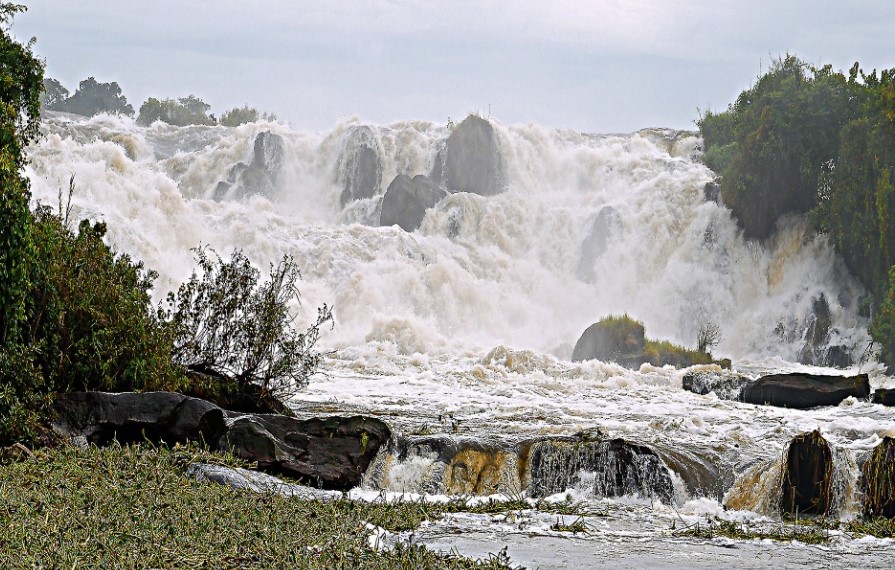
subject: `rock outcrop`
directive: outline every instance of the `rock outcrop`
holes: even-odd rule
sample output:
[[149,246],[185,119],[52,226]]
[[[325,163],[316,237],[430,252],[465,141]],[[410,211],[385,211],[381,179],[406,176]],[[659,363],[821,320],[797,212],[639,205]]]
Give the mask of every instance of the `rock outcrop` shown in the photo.
[[864,485],[863,494],[863,515],[868,518],[879,517],[895,518],[895,438],[886,435],[878,446],[874,448],[869,457],[862,467],[862,473]]
[[349,202],[354,200],[370,198],[379,193],[382,182],[382,163],[376,147],[375,138],[372,129],[368,126],[357,126],[349,130],[344,150],[340,158],[338,170],[338,179],[343,188],[340,198],[340,203],[343,207]]
[[804,364],[841,368],[846,368],[854,364],[849,348],[842,345],[830,345],[832,329],[832,312],[825,295],[821,295],[812,301],[812,314],[808,320],[808,324],[805,334],[805,343],[799,355],[800,362]]
[[431,174],[431,178],[435,184],[442,185],[451,192],[467,192],[487,196],[497,194],[503,190],[502,174],[498,141],[492,125],[486,120],[476,115],[470,115],[454,127],[443,148],[436,157]]
[[642,324],[626,317],[614,318],[614,317],[603,319],[587,328],[577,342],[573,350],[572,361],[581,361],[595,359],[614,362],[627,367],[638,367],[644,362],[645,330]]
[[581,485],[583,472],[593,474],[593,482],[588,484],[594,497],[611,497],[634,495],[656,499],[669,503],[673,500],[674,492],[670,472],[660,457],[649,447],[620,439],[595,439],[570,437],[535,440],[522,447],[523,463],[528,465],[530,481],[527,494],[534,497],[544,497]]
[[895,389],[878,388],[874,392],[871,401],[874,403],[881,404],[885,406],[895,406]]
[[56,420],[53,428],[65,437],[84,436],[91,444],[104,445],[114,440],[123,443],[137,443],[147,441],[170,444],[192,441],[204,442],[214,449],[226,450],[241,458],[258,462],[259,467],[272,472],[285,474],[319,488],[345,490],[357,485],[381,446],[387,443],[390,437],[389,428],[380,420],[359,416],[301,420],[277,414],[249,414],[226,411],[207,401],[167,392],[143,393],[122,393],[81,392],[60,394],[54,405]]
[[825,376],[797,373],[766,375],[742,389],[742,401],[754,404],[764,404],[781,407],[804,409],[821,406],[835,406],[850,396],[864,400],[870,396],[869,377],[865,374],[850,377],[840,376]]
[[743,388],[753,382],[751,378],[727,371],[723,372],[709,371],[697,371],[684,374],[682,382],[682,389],[701,395],[706,395],[713,392],[719,399],[728,400],[739,400]]
[[782,487],[781,510],[784,514],[826,515],[831,513],[833,505],[833,452],[830,445],[818,430],[795,437],[790,443],[786,451],[782,477]]
[[259,194],[270,197],[274,193],[278,176],[283,164],[285,152],[283,138],[268,131],[264,131],[256,136],[253,149],[252,160],[250,164],[240,162],[233,166],[228,174],[227,180],[219,182],[213,194],[214,200],[231,199],[240,199],[253,194]]
[[407,232],[412,232],[420,226],[427,210],[446,197],[447,193],[427,177],[419,174],[413,178],[403,175],[398,175],[391,183],[386,191],[382,201],[380,220],[380,226],[398,225]]

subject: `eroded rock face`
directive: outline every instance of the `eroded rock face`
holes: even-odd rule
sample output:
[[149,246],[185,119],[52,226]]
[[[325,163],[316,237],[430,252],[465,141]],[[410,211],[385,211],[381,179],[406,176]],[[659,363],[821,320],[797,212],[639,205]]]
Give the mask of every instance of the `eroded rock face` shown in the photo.
[[721,399],[728,400],[740,400],[742,389],[753,382],[751,378],[727,371],[722,372],[712,371],[696,371],[685,374],[682,381],[682,389],[701,395],[706,395],[713,392]]
[[283,138],[266,130],[255,137],[251,164],[240,162],[233,166],[228,174],[227,180],[219,182],[213,194],[214,200],[231,199],[240,199],[253,194],[259,194],[270,197],[274,193],[278,176],[284,161],[285,150]]
[[437,155],[430,178],[437,184],[442,185],[451,192],[467,192],[487,196],[497,194],[503,190],[502,175],[498,141],[492,125],[486,120],[475,115],[470,115],[454,128],[447,140],[444,148]]
[[344,188],[339,199],[342,206],[353,200],[370,198],[379,193],[382,182],[382,163],[377,150],[372,130],[367,126],[358,126],[349,131],[344,151],[340,159],[338,178]]
[[867,399],[870,394],[869,380],[866,374],[848,377],[842,376],[825,376],[797,373],[766,375],[742,389],[742,401],[754,404],[766,404],[774,406],[801,409],[823,406],[836,406],[848,397]]
[[405,175],[398,175],[389,186],[383,198],[380,217],[380,226],[398,225],[407,232],[412,232],[420,226],[427,210],[447,196],[447,192],[440,188],[426,176],[418,175],[412,179]]

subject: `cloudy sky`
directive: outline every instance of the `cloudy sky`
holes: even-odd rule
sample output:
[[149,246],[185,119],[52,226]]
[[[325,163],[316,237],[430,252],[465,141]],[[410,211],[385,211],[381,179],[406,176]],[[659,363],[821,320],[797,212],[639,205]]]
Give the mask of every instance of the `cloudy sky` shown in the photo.
[[474,111],[489,112],[505,124],[532,122],[590,132],[622,132],[652,126],[691,128],[699,110],[725,108],[778,54],[793,53],[812,63],[829,63],[842,70],[859,60],[865,69],[895,67],[895,0],[826,1],[808,0],[518,0],[514,1],[462,0],[421,1],[407,0],[24,0],[30,11],[14,20],[13,34],[20,39],[37,38],[36,52],[47,61],[47,73],[73,91],[80,80],[92,75],[100,81],[117,81],[135,109],[148,97],[178,97],[193,93],[211,104],[215,112],[246,103],[274,114],[300,128],[323,131],[347,116],[383,124],[404,119],[424,119],[442,122]]

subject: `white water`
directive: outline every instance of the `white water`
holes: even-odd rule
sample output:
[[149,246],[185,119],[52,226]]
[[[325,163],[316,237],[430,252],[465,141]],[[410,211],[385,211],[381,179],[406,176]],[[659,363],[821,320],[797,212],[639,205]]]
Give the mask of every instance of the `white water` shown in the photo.
[[[56,115],[45,120],[43,139],[31,149],[30,178],[35,199],[54,205],[72,173],[76,182],[73,217],[106,220],[111,244],[158,271],[157,298],[189,276],[193,266],[191,249],[203,243],[224,254],[240,247],[261,268],[289,253],[303,270],[301,318],[308,322],[322,302],[335,307],[336,326],[322,337],[321,348],[335,351],[296,406],[301,413],[363,412],[381,415],[397,432],[430,431],[507,438],[570,433],[595,427],[665,449],[713,448],[721,467],[740,474],[757,461],[774,462],[791,436],[816,428],[850,455],[873,447],[882,434],[895,430],[895,411],[852,399],[837,407],[803,411],[751,406],[683,392],[680,371],[644,365],[638,372],[599,362],[570,363],[571,348],[583,330],[602,316],[624,312],[644,322],[648,336],[692,346],[702,323],[717,323],[723,340],[714,353],[732,358],[740,372],[806,368],[795,364],[816,297],[823,293],[832,308],[833,343],[850,346],[857,361],[867,344],[866,321],[855,314],[861,288],[848,276],[825,239],[812,236],[802,219],[786,219],[773,243],[762,246],[744,241],[726,208],[703,200],[703,187],[714,175],[696,160],[699,140],[692,134],[653,130],[627,135],[588,135],[531,125],[507,126],[495,123],[508,189],[497,197],[453,194],[430,212],[415,233],[353,222],[368,219],[376,200],[359,201],[340,210],[339,159],[355,121],[346,121],[327,133],[308,133],[277,123],[225,127],[139,127],[127,118],[101,116],[88,120]],[[242,202],[216,202],[208,198],[235,162],[249,159],[255,135],[267,129],[283,137],[287,149],[274,200],[255,196]],[[407,121],[386,127],[370,126],[383,162],[383,189],[396,174],[428,174],[439,145],[449,134],[444,126]],[[595,263],[593,283],[578,278],[581,247],[599,210],[612,205],[622,222]],[[417,462],[401,466],[401,490],[427,465]],[[690,502],[683,496],[679,508],[701,516],[721,509]],[[863,362],[874,386],[893,382]]]

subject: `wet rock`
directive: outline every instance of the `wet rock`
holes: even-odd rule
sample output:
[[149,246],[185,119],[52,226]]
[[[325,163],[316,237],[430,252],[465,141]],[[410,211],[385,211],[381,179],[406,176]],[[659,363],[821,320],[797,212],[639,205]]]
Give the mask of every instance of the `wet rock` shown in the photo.
[[341,493],[336,491],[327,491],[287,482],[268,474],[241,468],[236,468],[204,463],[193,463],[188,466],[187,474],[200,482],[210,482],[239,489],[262,493],[271,493],[286,497],[294,497],[303,500],[336,500],[341,497]]
[[358,485],[363,475],[383,444],[388,442],[390,435],[389,428],[379,420],[362,416],[317,418],[301,420],[279,415],[242,415],[231,413],[226,434],[218,440],[221,447],[244,459],[257,462],[260,467],[273,472],[286,474],[310,485],[325,489],[346,490]]
[[257,135],[254,142],[252,160],[250,164],[239,162],[232,167],[228,174],[227,180],[218,183],[213,193],[213,199],[217,200],[228,199],[240,199],[253,194],[259,194],[269,197],[273,195],[276,187],[276,182],[283,164],[285,152],[283,138],[266,130]]
[[24,445],[20,443],[16,443],[10,446],[0,448],[0,465],[24,461],[32,457],[33,457],[33,452]]
[[621,218],[616,209],[610,206],[604,206],[593,221],[589,232],[582,245],[582,249],[577,272],[579,279],[591,283],[594,279],[594,263],[607,251],[610,240],[622,229]]
[[190,441],[216,442],[226,428],[223,410],[210,402],[169,392],[129,393],[76,392],[59,394],[53,405],[56,418],[53,427],[58,433],[68,437],[83,435],[94,445],[105,445],[114,440],[123,443],[138,443],[147,440],[157,443],[175,444]]
[[842,376],[825,376],[797,373],[766,375],[743,389],[741,398],[745,403],[764,404],[781,407],[803,409],[821,406],[836,406],[849,396],[865,400],[871,393],[867,374],[848,377]]
[[812,313],[808,320],[807,327],[805,331],[805,343],[799,354],[799,361],[804,364],[842,368],[846,368],[852,365],[853,361],[850,350],[845,345],[829,345],[832,329],[832,316],[830,307],[825,295],[821,295],[812,301]]
[[885,406],[895,406],[895,390],[883,388],[879,388],[874,391],[871,401],[874,403],[881,404]]
[[587,328],[577,342],[573,350],[572,361],[581,361],[595,359],[610,362],[614,362],[627,367],[638,367],[644,362],[645,332],[643,325],[632,319],[623,317],[603,319]]
[[673,499],[673,485],[669,471],[662,459],[649,447],[621,439],[556,438],[533,441],[523,446],[521,463],[528,465],[528,495],[535,497],[542,497],[585,485],[589,488],[595,497],[612,497],[634,495],[657,499],[669,504]]
[[411,232],[418,228],[425,216],[426,210],[434,206],[448,194],[428,178],[422,175],[418,175],[412,179],[405,175],[398,175],[391,183],[386,191],[382,201],[380,220],[380,226],[390,226],[396,224],[406,231]]
[[705,201],[709,201],[721,204],[720,192],[721,188],[718,178],[705,184],[703,191]]
[[833,473],[834,469],[832,448],[819,431],[815,431],[797,436],[790,443],[785,454],[785,462],[783,467],[781,509],[783,514],[825,515],[831,513],[833,505]]
[[467,192],[487,196],[497,194],[503,190],[499,150],[497,138],[492,125],[486,120],[475,115],[470,115],[454,128],[447,140],[444,148],[438,153],[431,175],[432,180],[437,184],[442,184],[451,192]]
[[729,400],[740,400],[742,389],[753,381],[751,378],[730,372],[702,371],[688,372],[683,376],[682,389],[701,395],[706,395],[712,392],[720,399]]
[[863,512],[865,517],[878,517],[895,518],[895,438],[887,436],[874,448],[866,462],[862,465],[863,485]]
[[370,198],[379,193],[382,182],[382,163],[376,148],[375,138],[372,129],[366,125],[352,128],[349,132],[344,151],[340,159],[338,174],[338,178],[343,187],[339,202],[343,207],[349,202],[354,200]]

